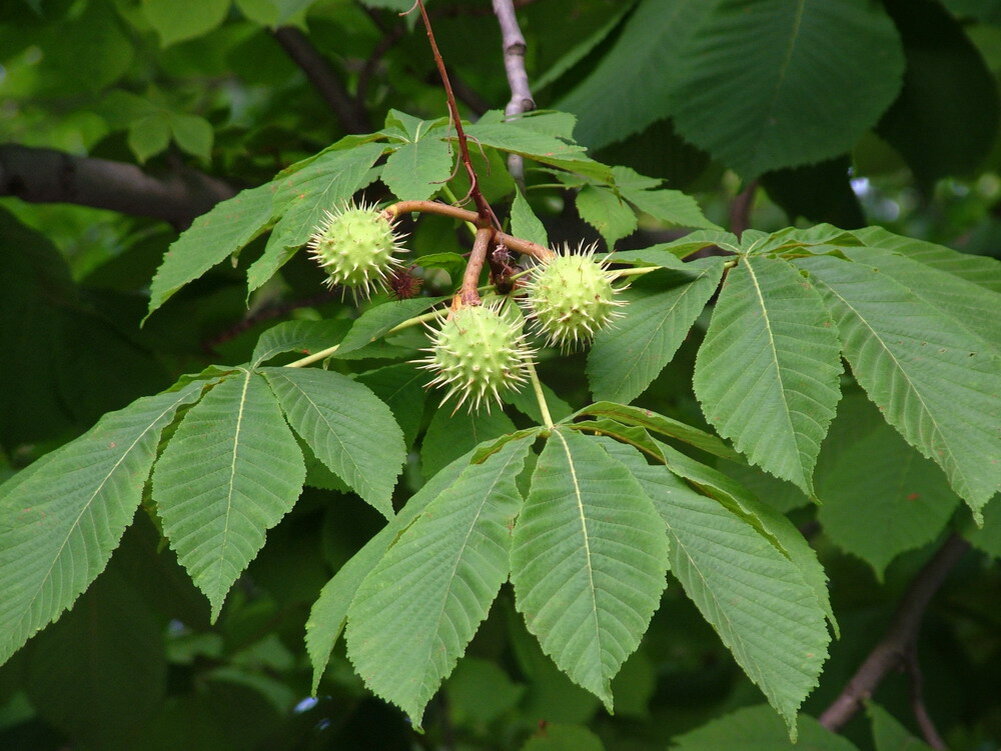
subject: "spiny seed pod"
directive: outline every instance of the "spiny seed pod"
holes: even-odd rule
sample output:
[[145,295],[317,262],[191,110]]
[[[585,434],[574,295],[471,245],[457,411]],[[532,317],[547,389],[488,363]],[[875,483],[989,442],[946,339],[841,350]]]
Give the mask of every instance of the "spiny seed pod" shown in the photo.
[[327,272],[327,286],[332,287],[340,285],[352,289],[355,298],[368,296],[375,289],[385,289],[388,276],[396,271],[401,265],[394,253],[401,250],[400,239],[394,232],[394,224],[373,206],[351,204],[333,212],[325,211],[325,218],[310,238],[307,245],[310,256]]
[[489,413],[491,400],[499,401],[506,390],[517,390],[525,383],[528,366],[534,353],[526,344],[520,318],[503,314],[498,307],[478,305],[465,307],[452,312],[437,329],[429,327],[432,346],[424,351],[430,353],[429,357],[419,360],[422,368],[434,372],[437,376],[426,385],[448,387],[444,402],[455,396],[459,397],[455,409],[468,402],[470,411],[477,409],[485,402]]
[[572,255],[568,249],[535,267],[526,286],[527,293],[523,301],[527,316],[538,334],[546,338],[549,345],[571,350],[588,342],[597,331],[605,327],[620,314],[615,310],[624,302],[614,299],[617,291],[611,284],[615,277],[606,267],[606,263],[595,259],[595,248],[592,246]]

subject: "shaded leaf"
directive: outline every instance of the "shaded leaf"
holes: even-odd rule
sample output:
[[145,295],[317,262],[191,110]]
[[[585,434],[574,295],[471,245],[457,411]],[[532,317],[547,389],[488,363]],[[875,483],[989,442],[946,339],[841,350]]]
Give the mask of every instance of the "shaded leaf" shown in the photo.
[[445,298],[429,298],[420,297],[409,299],[379,304],[367,310],[353,323],[352,327],[340,343],[335,356],[342,357],[348,353],[361,348],[381,337],[398,325],[420,314]]
[[479,444],[506,434],[514,433],[517,429],[508,416],[501,411],[486,413],[472,413],[460,411],[451,414],[447,406],[438,408],[432,417],[423,440],[421,452],[422,470],[425,478],[429,478],[454,460]]
[[519,190],[515,194],[511,209],[511,231],[513,235],[536,243],[548,248],[549,242],[547,233],[543,224],[537,217],[523,193]]
[[872,724],[872,734],[875,751],[931,751],[929,746],[916,738],[901,725],[896,719],[880,706],[870,701],[866,705],[866,713],[869,717]]
[[[791,733],[793,740],[780,720],[766,705],[742,708],[707,724],[676,739],[671,747],[675,751],[716,751],[727,748],[739,748],[749,751],[797,751],[804,748],[813,751],[859,751],[854,744],[820,725],[815,719],[807,715],[800,715],[797,722],[798,732]],[[797,736],[800,742],[795,742]]]
[[230,5],[230,0],[142,0],[143,12],[147,19],[160,36],[161,46],[165,47],[179,41],[199,36],[211,30],[223,22]]

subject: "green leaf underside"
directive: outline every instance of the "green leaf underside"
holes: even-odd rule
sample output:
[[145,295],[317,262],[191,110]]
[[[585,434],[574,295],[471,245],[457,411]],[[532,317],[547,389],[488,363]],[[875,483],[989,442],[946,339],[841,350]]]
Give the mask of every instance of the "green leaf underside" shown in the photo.
[[634,449],[604,440],[603,448],[632,472],[663,517],[671,543],[671,569],[707,621],[712,625],[744,671],[792,727],[799,706],[818,681],[830,638],[825,623],[825,614],[799,568],[749,524],[714,500],[699,493],[662,466],[651,466]]
[[568,426],[574,430],[595,435],[606,436],[630,445],[659,462],[663,464],[663,455],[657,443],[644,428],[635,426],[627,426],[610,419],[598,419],[575,422]]
[[724,749],[740,749],[744,751],[858,751],[857,747],[848,740],[826,729],[815,719],[807,715],[800,715],[797,724],[798,732],[792,732],[792,739],[779,719],[765,704],[741,709],[709,723],[674,740],[671,751],[720,751]]
[[421,427],[428,392],[424,387],[428,377],[412,363],[408,362],[388,366],[359,375],[356,380],[372,390],[375,395],[389,407],[397,424],[401,428],[406,446],[410,447],[414,442]]
[[452,485],[430,503],[420,518],[405,531],[360,586],[349,609],[346,636],[349,659],[372,691],[403,708],[419,728],[425,707],[461,656],[508,575],[511,531],[522,501],[514,482],[521,471],[533,437],[507,443],[483,463],[469,465]]
[[960,278],[994,292],[1001,293],[1001,261],[988,257],[971,255],[958,252],[946,247],[925,241],[893,234],[881,227],[872,226],[851,233],[869,248],[888,249],[924,265]]
[[665,436],[682,441],[713,455],[732,460],[740,460],[739,456],[722,441],[718,437],[694,427],[644,408],[602,401],[593,404],[578,411],[574,416],[590,415],[607,417],[627,425],[635,425]]
[[264,544],[266,531],[278,523],[296,502],[305,478],[305,467],[301,451],[263,377],[245,369],[215,386],[197,405],[187,412],[153,471],[152,491],[167,539],[194,582],[210,600],[213,621],[217,618],[229,589]]
[[343,206],[364,184],[370,169],[386,148],[382,143],[367,143],[350,148],[325,152],[304,168],[280,180],[275,195],[275,208],[283,213],[273,232],[278,239],[275,244],[279,248],[296,247],[304,244],[323,219],[325,211],[333,211]]
[[756,498],[736,481],[712,467],[707,466],[660,442],[660,448],[669,471],[686,480],[706,495],[713,498],[753,527],[796,565],[811,588],[817,601],[827,617],[836,635],[840,632],[830,602],[826,573],[806,539],[787,517]]
[[312,607],[306,625],[306,646],[313,668],[312,694],[316,692],[334,646],[342,631],[350,604],[362,582],[404,530],[417,519],[427,506],[455,482],[468,464],[473,452],[469,452],[444,468],[423,486],[392,519],[349,560],[345,563],[322,589],[319,597]]
[[[691,268],[697,275],[665,289],[661,278],[661,291],[651,292],[637,289],[628,291],[622,296],[629,302],[623,309],[623,316],[612,327],[598,331],[589,354],[586,371],[595,399],[627,403],[639,396],[671,360],[718,284],[723,270],[722,259],[717,258],[701,268]],[[656,272],[653,276],[659,276],[670,272]]]
[[873,742],[875,747],[875,751],[931,751],[930,747],[912,735],[891,715],[883,708],[870,701],[866,703],[866,713],[871,721]]
[[609,458],[595,439],[559,429],[550,435],[532,477],[531,488],[515,528],[511,560],[516,605],[544,651],[575,682],[598,696],[610,710],[612,703],[610,681],[628,655],[635,650],[650,621],[666,583],[668,547],[661,519],[637,482],[621,464]]
[[438,191],[449,178],[452,172],[453,156],[449,142],[438,137],[429,136],[401,146],[389,156],[381,174],[381,179],[400,200],[425,200]]
[[967,501],[976,516],[1001,484],[1001,433],[998,429],[998,387],[1001,382],[1001,359],[986,352],[981,337],[970,334],[970,327],[957,324],[954,317],[922,299],[894,278],[864,264],[847,262],[831,257],[816,257],[797,261],[810,274],[830,308],[855,377],[886,418],[909,443],[944,469],[954,490]]
[[818,510],[818,520],[832,542],[870,564],[880,579],[887,564],[902,552],[919,547],[933,540],[944,528],[959,501],[941,470],[905,442],[863,395],[854,395],[843,400],[824,446],[816,472],[816,489],[823,503]]
[[307,355],[327,348],[337,343],[344,335],[352,323],[343,319],[334,320],[305,320],[285,321],[274,326],[263,333],[255,346],[251,359],[252,364],[256,366],[280,354],[291,352]]
[[402,433],[387,405],[376,397],[366,386],[341,374],[316,368],[269,368],[260,369],[274,392],[289,423],[325,465],[379,512],[388,518],[393,516],[391,495],[406,454]]
[[778,477],[789,480],[813,496],[812,471],[840,396],[839,377],[841,372],[840,347],[834,327],[821,298],[796,269],[783,260],[748,256],[728,274],[696,361],[693,386],[708,421],[753,463]]
[[229,199],[218,204],[205,214],[195,219],[192,225],[172,244],[152,281],[149,307],[147,316],[158,308],[180,288],[198,277],[252,240],[269,224],[274,185],[269,183],[244,191]]
[[0,488],[0,664],[6,661],[25,641],[67,609],[105,567],[140,502],[163,428],[170,423],[179,407],[198,400],[202,385],[193,383],[179,391],[142,398],[121,410],[105,415],[89,432],[33,463]]
[[511,230],[514,235],[529,240],[545,247],[549,245],[548,235],[543,224],[533,211],[529,203],[520,190],[515,193],[511,209]]
[[678,131],[688,142],[705,149],[749,180],[767,170],[820,161],[847,152],[863,132],[873,125],[899,92],[905,61],[894,23],[881,8],[863,0],[832,3],[780,0],[760,0],[750,6],[741,0],[715,2],[677,59],[676,84],[670,93],[671,111]]

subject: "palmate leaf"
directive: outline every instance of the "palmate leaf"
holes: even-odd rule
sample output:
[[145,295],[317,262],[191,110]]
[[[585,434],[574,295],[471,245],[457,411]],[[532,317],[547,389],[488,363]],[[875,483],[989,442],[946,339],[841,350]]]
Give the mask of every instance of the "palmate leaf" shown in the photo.
[[388,158],[381,175],[381,179],[400,200],[425,200],[438,191],[449,178],[452,172],[453,154],[449,142],[442,139],[445,130],[437,129],[437,133],[424,134],[416,140],[401,145]]
[[630,470],[665,521],[671,544],[671,569],[707,621],[711,623],[746,674],[761,688],[770,702],[792,728],[799,705],[817,684],[830,639],[825,622],[825,614],[801,569],[752,526],[713,499],[698,492],[662,466],[652,466],[632,448],[609,440],[601,441],[606,451]]
[[469,463],[474,451],[457,459],[439,472],[420,489],[394,517],[349,560],[337,572],[325,586],[311,609],[306,625],[306,646],[313,668],[312,692],[315,694],[333,648],[342,631],[350,604],[363,580],[378,563],[403,531],[419,517],[427,506],[455,482]]
[[260,369],[277,397],[290,425],[306,442],[321,461],[367,502],[388,518],[393,515],[391,497],[397,476],[405,459],[403,436],[388,406],[380,400],[363,384],[335,372],[312,368],[267,368]]
[[666,584],[668,546],[662,522],[652,503],[626,468],[608,456],[596,439],[558,428],[552,432],[538,460],[524,508],[515,528],[511,560],[511,575],[518,610],[524,615],[527,627],[537,637],[542,648],[573,681],[597,695],[610,710],[612,705],[610,680],[639,644]]
[[228,590],[264,544],[266,531],[275,525],[295,504],[306,476],[302,453],[271,391],[261,376],[241,368],[238,373],[215,386],[198,404],[187,412],[157,463],[152,477],[152,493],[167,538],[194,582],[210,600],[213,621],[218,617]]
[[248,243],[270,224],[274,184],[269,183],[241,192],[230,199],[219,203],[208,212],[194,220],[193,224],[172,244],[151,283],[149,307],[147,317],[183,286],[197,278]]
[[997,390],[1001,377],[1001,359],[986,348],[983,339],[955,320],[960,311],[948,314],[937,304],[931,304],[892,276],[865,264],[848,262],[832,257],[817,257],[798,260],[798,265],[807,270],[828,305],[837,324],[846,357],[857,380],[886,418],[912,446],[941,466],[955,491],[968,502],[975,516],[1001,485],[1001,435],[998,430],[999,403]]
[[839,398],[840,348],[834,326],[819,294],[809,286],[797,269],[781,259],[744,256],[725,281],[708,330],[697,357],[693,379],[694,390],[710,423],[752,462],[780,478],[787,479],[812,496],[812,471]]
[[714,1],[688,43],[678,52],[670,95],[671,113],[680,136],[706,150],[748,179],[773,169],[820,161],[847,152],[893,101],[900,88],[904,65],[903,51],[894,25],[882,8],[863,0],[847,0],[835,3],[781,0],[760,0],[750,5],[740,0]]
[[452,485],[430,503],[421,517],[405,531],[361,584],[349,608],[346,635],[348,657],[373,692],[400,706],[418,728],[426,705],[461,656],[508,575],[512,525],[522,503],[515,483],[535,436],[510,441],[481,464],[470,464]]
[[178,391],[142,398],[123,409],[106,415],[86,434],[40,459],[0,487],[0,664],[6,661],[24,642],[69,607],[104,568],[138,507],[163,429],[171,422],[178,409],[199,399],[201,383],[192,383]]
[[612,327],[598,331],[588,357],[587,374],[595,399],[627,403],[639,396],[650,384],[670,361],[719,283],[723,268],[723,260],[719,257],[689,264],[691,273],[657,272],[638,282],[624,296],[630,303],[623,308],[624,314]]

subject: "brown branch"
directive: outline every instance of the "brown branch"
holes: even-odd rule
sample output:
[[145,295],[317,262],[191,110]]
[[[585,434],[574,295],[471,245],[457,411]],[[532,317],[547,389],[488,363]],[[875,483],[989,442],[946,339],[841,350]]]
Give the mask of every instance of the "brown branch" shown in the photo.
[[427,213],[451,217],[458,220],[473,223],[476,227],[490,226],[489,222],[482,220],[478,213],[436,201],[418,200],[398,202],[387,207],[384,211],[390,219],[409,213]]
[[819,718],[820,724],[832,731],[837,731],[855,715],[864,701],[870,697],[890,670],[901,666],[916,642],[923,616],[931,599],[952,569],[969,549],[969,543],[953,533],[913,579],[898,606],[890,625],[879,643],[875,646],[836,699]]
[[924,739],[929,746],[936,751],[948,751],[948,747],[939,734],[936,727],[927,710],[923,695],[923,675],[918,661],[916,645],[912,644],[908,650],[905,659],[905,668],[909,677],[911,705],[913,714]]
[[[536,106],[529,85],[525,64],[526,43],[519,26],[512,0],[493,0],[493,8],[501,30],[505,70],[512,96],[505,108],[505,114],[509,119],[530,110],[534,110]],[[524,162],[520,155],[510,154],[508,158],[508,168],[517,183],[524,188]]]
[[488,220],[499,230],[500,224],[479,188],[477,176],[472,164],[468,148],[467,138],[463,129],[460,115],[454,94],[442,56],[436,42],[431,23],[423,0],[417,0],[417,5],[421,14],[435,61],[445,90],[449,112],[455,128],[461,157],[470,181],[469,195],[474,201],[477,207],[477,212],[484,221]]
[[165,220],[178,229],[186,228],[194,218],[207,211],[217,203],[233,196],[237,191],[224,182],[201,172],[183,167],[160,178],[149,175],[135,165],[97,158],[77,156],[51,149],[5,144],[0,146],[0,196],[14,196],[31,203],[68,203],[116,211],[126,214]]
[[750,213],[758,186],[758,180],[754,179],[744,187],[744,188],[734,199],[730,207],[729,220],[730,231],[739,237],[750,225]]
[[460,298],[463,305],[480,305],[480,297],[477,289],[480,275],[486,260],[487,252],[493,238],[494,230],[490,227],[477,229],[474,241],[473,247],[464,271],[459,293]]
[[516,251],[533,257],[539,261],[545,261],[552,258],[557,254],[550,249],[533,242],[501,232],[495,234],[495,242],[505,245],[506,247]]
[[302,31],[295,27],[286,26],[275,29],[272,33],[274,37],[293,61],[303,70],[309,80],[336,116],[341,127],[348,133],[369,133],[372,129],[367,112],[361,102],[352,97],[336,72],[327,59],[317,50]]

